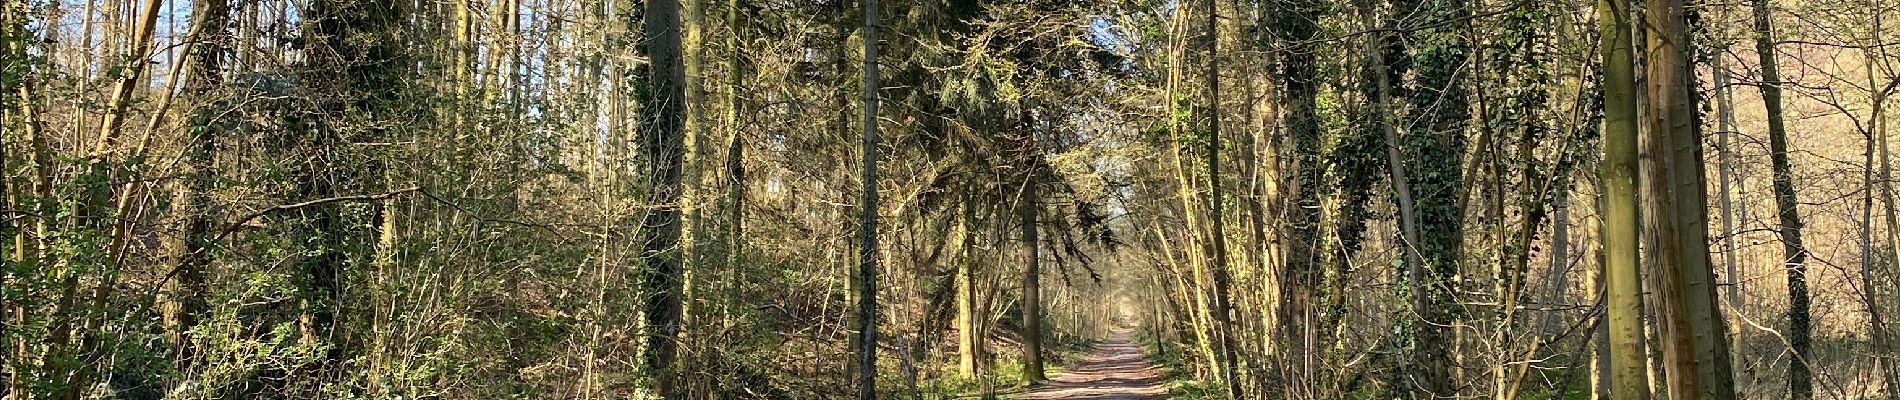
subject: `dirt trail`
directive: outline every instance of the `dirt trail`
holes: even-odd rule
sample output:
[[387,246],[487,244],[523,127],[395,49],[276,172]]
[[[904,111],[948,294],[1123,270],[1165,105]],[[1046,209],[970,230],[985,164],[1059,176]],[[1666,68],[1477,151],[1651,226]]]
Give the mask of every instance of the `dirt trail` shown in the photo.
[[1130,331],[1117,332],[1106,342],[1097,347],[1095,351],[1082,359],[1080,364],[1065,373],[1055,377],[1043,385],[1033,388],[1018,398],[1024,400],[1157,400],[1166,398],[1168,391],[1163,378],[1161,369],[1151,364],[1140,347],[1132,342]]

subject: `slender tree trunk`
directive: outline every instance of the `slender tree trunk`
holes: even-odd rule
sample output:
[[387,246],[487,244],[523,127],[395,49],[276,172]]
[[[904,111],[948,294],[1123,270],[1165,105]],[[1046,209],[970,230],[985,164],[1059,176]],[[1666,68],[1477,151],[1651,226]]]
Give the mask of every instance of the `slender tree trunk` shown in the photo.
[[[853,135],[850,121],[854,118],[850,109],[849,73],[853,67],[847,60],[848,46],[838,45],[834,53],[833,66],[835,88],[831,93],[835,113],[830,121],[838,141],[843,142]],[[836,43],[847,43],[853,29],[850,2],[838,0],[835,4],[834,27]],[[857,362],[854,352],[863,346],[859,343],[862,335],[848,334],[846,351],[854,353],[842,355],[847,358],[842,383],[848,388],[855,388]],[[857,296],[864,291],[857,286],[863,281],[856,277],[858,269],[851,264],[855,261],[848,258],[840,263],[847,277],[847,306],[855,307],[858,301]],[[846,209],[840,208],[834,217],[841,221],[843,232],[849,232],[852,224],[857,222]],[[834,179],[841,182],[849,179],[851,172],[846,168],[840,168],[832,172]],[[853,311],[848,314],[847,329],[856,329],[859,325],[857,312]],[[839,188],[839,201],[844,201],[849,195],[844,188]],[[851,240],[857,239],[854,233]]]
[[[33,147],[22,149],[18,155],[30,168],[35,158],[34,153],[41,144],[39,123],[32,88],[35,84],[35,66],[29,65],[16,71],[15,79],[0,84],[0,99],[10,100],[0,102],[0,121],[17,122],[17,126],[3,126],[11,132],[22,136],[17,141],[0,142],[0,171],[14,172],[16,144],[26,144]],[[23,194],[30,185],[29,179],[22,179],[0,172],[0,198],[10,213],[1,217],[7,221],[0,239],[9,241],[8,250],[1,254],[0,287],[8,287],[24,277],[16,276],[14,271],[34,265],[30,223],[36,217],[25,212],[39,210],[28,203],[40,203]],[[25,397],[21,366],[26,363],[25,338],[18,332],[24,321],[24,299],[0,298],[0,354],[11,360],[0,367],[0,374],[5,374],[5,392],[0,398],[15,400]],[[33,39],[25,29],[29,4],[23,1],[9,1],[0,6],[0,39],[4,42],[5,59],[27,61],[28,42]]]
[[[1736,167],[1730,138],[1736,131],[1732,102],[1732,91],[1724,60],[1724,51],[1719,51],[1714,54],[1712,64],[1714,71],[1714,84],[1717,90],[1718,136],[1716,148],[1718,152],[1719,205],[1723,218],[1722,231],[1723,261],[1725,265],[1726,287],[1725,293],[1727,302],[1731,308],[1742,307],[1741,282],[1737,268],[1736,251],[1736,236],[1739,234],[1735,228],[1736,216],[1730,183],[1740,179],[1735,172]],[[1731,309],[1731,314],[1739,312]]]
[[1769,0],[1753,0],[1753,21],[1756,49],[1759,54],[1762,80],[1760,88],[1766,112],[1774,195],[1780,224],[1778,232],[1782,239],[1784,266],[1788,273],[1789,319],[1788,342],[1795,356],[1788,364],[1788,386],[1791,399],[1804,400],[1813,398],[1812,378],[1808,363],[1813,357],[1811,342],[1810,298],[1807,286],[1807,253],[1803,240],[1803,225],[1798,210],[1798,201],[1793,184],[1792,168],[1788,155],[1788,138],[1784,120],[1779,75]]
[[[706,0],[681,0],[683,8],[683,35],[682,39],[686,100],[684,108],[686,121],[682,173],[683,188],[681,203],[683,222],[681,243],[682,259],[682,340],[694,346],[705,345],[695,332],[705,326],[706,284],[708,271],[705,267],[710,229],[706,221],[706,209],[710,199],[708,178],[712,152],[711,117],[708,113],[707,88],[704,69],[707,62],[707,42],[705,34],[707,24]],[[692,382],[693,392],[701,391],[704,382]],[[699,360],[688,360],[680,365],[689,369]],[[696,375],[686,371],[681,372],[686,375]]]
[[1206,99],[1207,165],[1210,193],[1210,233],[1211,251],[1210,258],[1214,303],[1213,320],[1219,333],[1223,381],[1231,398],[1240,399],[1243,395],[1237,371],[1239,367],[1236,357],[1235,330],[1233,326],[1227,251],[1223,206],[1225,201],[1222,191],[1219,156],[1221,152],[1220,129],[1221,121],[1219,77],[1218,26],[1218,8],[1215,0],[1205,0],[1206,14],[1204,31],[1202,38],[1206,52],[1205,89]]
[[[1894,328],[1884,321],[1889,309],[1885,309],[1878,299],[1892,299],[1900,294],[1895,291],[1896,287],[1890,283],[1883,286],[1875,282],[1871,270],[1863,273],[1863,285],[1866,289],[1871,329],[1875,343],[1885,344],[1875,349],[1883,358],[1880,363],[1886,393],[1900,394],[1900,358],[1896,358],[1896,349],[1900,344],[1895,343]],[[1876,106],[1874,135],[1878,137],[1878,145],[1881,156],[1882,193],[1886,223],[1888,230],[1886,242],[1890,256],[1886,264],[1891,272],[1895,264],[1900,262],[1900,247],[1895,244],[1894,226],[1900,226],[1896,221],[1891,174],[1891,154],[1889,150],[1887,131],[1891,123],[1887,118],[1882,107]],[[1889,276],[1887,280],[1892,283],[1893,278]]]
[[[474,78],[471,68],[474,62],[476,47],[473,41],[474,30],[473,15],[471,7],[472,0],[455,0],[455,14],[452,28],[454,39],[453,50],[455,51],[454,64],[452,68],[455,92],[458,97],[458,101],[468,101],[468,86]],[[456,114],[457,126],[461,124],[463,116]]]
[[[1400,137],[1391,115],[1389,106],[1394,82],[1404,71],[1393,68],[1387,58],[1387,53],[1397,48],[1373,52],[1372,64],[1376,74],[1377,90],[1373,103],[1373,117],[1379,121],[1379,128],[1384,144],[1386,164],[1398,213],[1399,239],[1397,245],[1401,253],[1401,275],[1407,277],[1407,293],[1415,314],[1423,311],[1420,307],[1425,296],[1425,287],[1420,278],[1424,276],[1424,261],[1420,246],[1421,234],[1415,198]],[[1398,38],[1387,33],[1381,35],[1380,42],[1388,43]],[[1393,56],[1403,56],[1394,52]]]
[[[1895,292],[1896,287],[1890,283],[1884,286],[1876,283],[1872,278],[1874,274],[1870,271],[1863,274],[1863,284],[1867,292],[1870,324],[1875,342],[1885,344],[1875,349],[1883,358],[1881,364],[1886,393],[1900,393],[1900,358],[1895,358],[1896,347],[1893,330],[1884,320],[1887,311],[1877,299],[1891,299],[1900,294]],[[1887,130],[1890,124],[1883,112],[1876,114],[1877,121],[1874,133],[1878,138],[1878,144],[1881,160],[1881,194],[1883,198],[1885,224],[1888,230],[1885,242],[1889,256],[1886,262],[1890,272],[1895,264],[1900,262],[1900,243],[1896,243],[1895,229],[1900,229],[1900,218],[1896,217],[1892,184],[1891,153],[1889,147]],[[1884,296],[1879,293],[1884,291],[1889,294]],[[1890,282],[1894,279],[1890,276],[1886,279]]]
[[[1900,215],[1896,215],[1895,199],[1892,182],[1892,168],[1888,131],[1890,122],[1887,117],[1886,101],[1900,83],[1900,77],[1891,77],[1883,91],[1871,95],[1871,134],[1879,156],[1880,195],[1882,199],[1884,220],[1887,230],[1883,243],[1887,248],[1880,254],[1887,256],[1884,264],[1891,269],[1893,265],[1900,264],[1900,235],[1896,235],[1896,229],[1900,229]],[[1900,359],[1895,359],[1895,346],[1892,329],[1884,320],[1887,315],[1879,299],[1892,299],[1900,294],[1891,292],[1896,288],[1876,283],[1873,271],[1864,270],[1862,280],[1869,315],[1871,335],[1877,345],[1874,349],[1877,355],[1884,358],[1879,361],[1886,393],[1900,397]],[[1877,1],[1869,3],[1875,11],[1873,16],[1870,43],[1880,43],[1883,24],[1884,9],[1878,8]],[[1877,56],[1885,56],[1886,52],[1867,49],[1869,87],[1876,87],[1875,70]]]
[[[1876,261],[1873,238],[1874,220],[1874,164],[1877,145],[1874,137],[1877,127],[1870,127],[1863,131],[1866,139],[1863,151],[1862,191],[1861,195],[1860,226],[1857,244],[1862,255],[1860,262],[1861,294],[1870,318],[1869,336],[1875,339],[1871,347],[1874,352],[1876,373],[1882,368],[1879,358],[1879,350],[1884,344],[1880,332],[1883,328],[1874,291],[1876,290],[1871,277]],[[1875,98],[1872,109],[1876,112],[1880,110],[1879,99]]]
[[973,207],[967,199],[961,206],[962,210],[958,224],[958,230],[961,236],[961,252],[963,256],[958,259],[956,277],[957,292],[958,370],[960,376],[974,379],[977,375],[977,360],[982,338],[977,336],[977,310],[975,264],[974,253],[974,233],[970,227],[974,214]]
[[722,319],[730,323],[730,306],[741,298],[747,276],[742,264],[745,249],[744,230],[746,198],[746,171],[744,161],[744,141],[740,110],[744,107],[739,97],[746,67],[741,60],[742,49],[739,37],[744,31],[743,18],[740,10],[744,8],[744,0],[730,0],[726,14],[728,33],[726,39],[726,46],[729,52],[725,60],[727,76],[725,99],[726,108],[722,114],[727,135],[725,166],[727,189],[725,204],[727,213],[726,252],[725,261],[728,274],[727,295],[722,307]]
[[[1252,301],[1252,309],[1263,310],[1269,309],[1264,296],[1273,283],[1267,246],[1266,223],[1266,211],[1264,205],[1264,180],[1259,154],[1264,148],[1260,139],[1264,137],[1253,123],[1260,97],[1254,73],[1242,73],[1242,84],[1246,99],[1244,106],[1240,152],[1246,187],[1244,197],[1248,237],[1246,242],[1247,268],[1241,271],[1253,271],[1257,277],[1253,282],[1258,295],[1246,297]],[[1263,317],[1255,319],[1252,331],[1260,340],[1248,340],[1249,345],[1259,356],[1271,355],[1273,350],[1268,347],[1272,320],[1264,317],[1265,313],[1252,313]],[[1247,313],[1236,313],[1244,320]],[[1247,305],[1243,304],[1241,309],[1246,309]]]
[[[15,204],[23,203],[18,199],[27,198],[33,217],[29,220],[21,220],[19,230],[15,235],[14,259],[31,267],[46,268],[48,261],[45,256],[53,211],[53,156],[47,133],[39,114],[38,94],[35,90],[39,76],[29,68],[17,89],[19,114],[22,119],[24,141],[29,146],[23,160],[29,169],[28,176],[20,185],[22,189],[30,189],[30,193],[12,194]],[[8,393],[8,400],[26,399],[32,397],[25,389],[26,374],[19,368],[32,367],[35,360],[33,350],[36,346],[17,331],[11,339],[11,346],[4,350],[14,362],[9,363],[8,387],[16,389]],[[27,324],[32,309],[21,302],[12,304],[8,310],[11,326],[19,327]]]
[[[1566,301],[1571,285],[1569,272],[1571,268],[1571,229],[1570,214],[1572,190],[1577,189],[1571,174],[1561,179],[1565,184],[1555,190],[1556,197],[1553,201],[1552,230],[1550,241],[1550,265],[1549,270],[1552,275],[1548,291],[1549,301],[1559,303]],[[1546,316],[1540,329],[1540,334],[1554,334],[1560,331],[1563,318],[1559,315]]]
[[877,160],[878,130],[877,112],[878,106],[878,46],[875,30],[878,20],[876,0],[862,0],[864,60],[862,92],[863,112],[863,133],[860,146],[862,173],[859,225],[859,258],[858,271],[859,287],[858,320],[857,383],[859,400],[876,399],[876,354],[878,310],[877,298],[878,252],[877,232],[878,214]]
[[106,103],[109,107],[99,131],[90,156],[97,157],[112,150],[113,143],[120,131],[134,90],[144,84],[143,73],[149,63],[145,61],[151,53],[151,45],[156,27],[156,21],[159,14],[160,0],[148,0],[143,3],[135,38],[126,54],[130,61],[126,71],[121,75],[115,84],[110,98]]

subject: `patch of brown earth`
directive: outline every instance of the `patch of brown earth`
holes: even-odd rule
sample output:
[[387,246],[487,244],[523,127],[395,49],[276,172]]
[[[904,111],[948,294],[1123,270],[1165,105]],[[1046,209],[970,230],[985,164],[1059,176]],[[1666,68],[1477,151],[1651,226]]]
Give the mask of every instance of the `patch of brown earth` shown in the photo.
[[1122,331],[1114,334],[1110,340],[1097,347],[1095,351],[1082,359],[1075,367],[1043,384],[1032,388],[1021,396],[1020,400],[1157,400],[1166,398],[1168,393],[1163,376],[1163,371],[1149,362],[1141,348],[1132,341],[1130,332]]

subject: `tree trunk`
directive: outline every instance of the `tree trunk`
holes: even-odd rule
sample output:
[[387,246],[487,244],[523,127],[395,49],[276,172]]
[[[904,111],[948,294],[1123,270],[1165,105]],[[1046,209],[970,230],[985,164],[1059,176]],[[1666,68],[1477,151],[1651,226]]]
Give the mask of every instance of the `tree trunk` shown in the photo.
[[1279,55],[1278,74],[1284,109],[1283,119],[1292,145],[1290,151],[1294,157],[1293,204],[1288,213],[1288,232],[1283,236],[1285,260],[1280,321],[1280,345],[1286,350],[1283,357],[1293,375],[1285,377],[1291,386],[1311,388],[1316,368],[1311,350],[1317,346],[1313,341],[1316,327],[1309,317],[1319,280],[1320,254],[1319,237],[1321,190],[1325,181],[1323,161],[1321,157],[1321,123],[1317,110],[1318,84],[1315,80],[1317,55],[1314,49],[1318,32],[1317,4],[1308,1],[1274,2],[1285,9],[1277,10],[1274,25],[1282,39],[1292,49]]
[[188,371],[195,355],[190,345],[189,332],[205,309],[204,291],[207,269],[210,263],[211,222],[215,214],[208,193],[212,188],[216,175],[213,162],[218,146],[215,131],[220,123],[216,117],[221,103],[212,95],[222,86],[223,54],[228,45],[230,2],[226,0],[200,0],[194,3],[195,31],[194,38],[196,42],[187,55],[193,65],[184,87],[184,93],[203,95],[188,122],[183,165],[188,172],[174,202],[181,217],[183,231],[171,248],[174,258],[175,277],[167,291],[164,320],[175,352],[174,365],[179,371]]
[[[0,171],[14,171],[16,154],[25,166],[21,171],[38,171],[36,152],[44,148],[32,89],[37,85],[35,69],[29,66],[20,69],[12,80],[0,84],[0,99],[12,100],[0,102],[0,121],[17,122],[19,126],[6,125],[6,129],[20,129],[14,133],[23,136],[16,142],[0,143]],[[29,203],[45,203],[33,201],[26,192],[33,185],[30,178],[0,174],[0,200],[9,211],[3,218],[7,221],[0,233],[0,240],[6,240],[9,248],[0,257],[8,268],[34,265],[37,252],[32,249],[37,247],[30,228],[41,210],[29,207]],[[24,374],[19,367],[27,362],[26,339],[16,332],[25,321],[24,301],[0,298],[0,355],[13,361],[0,368],[7,391],[0,397],[9,400],[24,398]],[[0,6],[0,41],[4,41],[4,57],[9,60],[26,60],[29,42],[33,39],[25,28],[28,2],[8,2]],[[0,272],[0,287],[10,287],[18,277],[10,270]],[[15,150],[16,143],[31,147]],[[38,172],[28,172],[27,176],[36,176]]]
[[[46,268],[45,250],[48,244],[49,218],[54,213],[52,198],[52,171],[53,157],[47,135],[39,115],[38,96],[35,91],[39,76],[29,69],[21,79],[17,89],[18,112],[22,120],[24,141],[29,146],[23,157],[29,171],[26,178],[20,179],[9,194],[11,204],[32,204],[27,209],[33,213],[30,219],[20,219],[14,237],[13,260],[32,267]],[[7,394],[7,400],[16,400],[28,398],[25,388],[28,373],[21,371],[22,367],[32,366],[34,344],[16,331],[8,340],[6,349],[0,349],[13,361],[7,367],[9,388],[15,388]],[[23,301],[11,304],[5,309],[10,327],[26,326],[31,309]]]
[[1610,370],[1606,380],[1612,400],[1648,400],[1647,374],[1642,327],[1642,286],[1638,268],[1639,240],[1636,176],[1637,172],[1637,97],[1629,10],[1625,8],[1627,3],[1611,0],[1599,0],[1597,6],[1602,44],[1604,109],[1603,159],[1599,176],[1603,199],[1602,223],[1603,263],[1602,285],[1606,297],[1607,334]]
[[[1564,184],[1556,189],[1556,197],[1553,201],[1552,230],[1550,241],[1550,282],[1547,290],[1548,302],[1559,303],[1566,301],[1571,285],[1569,273],[1571,269],[1571,229],[1570,214],[1572,190],[1576,189],[1572,173],[1567,173],[1561,179]],[[1561,315],[1545,316],[1540,328],[1540,334],[1553,334],[1561,331],[1563,319]]]
[[685,110],[685,80],[682,56],[680,4],[678,0],[651,0],[646,3],[643,25],[649,66],[650,81],[642,100],[642,151],[649,163],[647,175],[651,182],[646,203],[654,208],[646,213],[641,223],[643,268],[640,268],[646,322],[644,366],[654,374],[657,393],[663,398],[680,398],[683,394],[677,385],[680,379],[674,368],[682,316],[681,281],[682,255],[678,247],[681,237],[682,157]]
[[[705,0],[680,0],[682,7],[682,62],[684,69],[685,114],[682,163],[682,187],[680,205],[682,211],[681,266],[681,341],[684,346],[698,347],[704,345],[696,335],[704,324],[704,316],[706,271],[704,265],[708,229],[705,220],[708,185],[706,181],[711,146],[708,123],[704,67],[706,60],[704,33],[706,23]],[[681,376],[694,376],[690,369],[701,360],[689,359],[679,363]],[[695,377],[693,382],[684,382],[687,393],[701,393],[704,383]]]
[[1229,288],[1231,278],[1228,269],[1228,256],[1225,238],[1222,188],[1219,158],[1221,152],[1220,131],[1220,113],[1218,31],[1218,16],[1216,0],[1205,0],[1206,14],[1204,31],[1202,38],[1207,54],[1205,77],[1205,119],[1208,144],[1207,151],[1207,168],[1210,192],[1210,229],[1209,236],[1211,244],[1210,265],[1214,293],[1213,320],[1219,335],[1223,381],[1231,398],[1243,398],[1237,372],[1235,333],[1233,326],[1231,299]]
[[956,281],[958,348],[958,370],[960,377],[976,379],[978,354],[981,350],[982,338],[977,335],[977,311],[975,263],[973,251],[975,238],[971,226],[974,215],[974,209],[967,197],[961,206],[962,210],[958,224],[958,229],[961,236],[961,256],[957,262]]
[[1670,398],[1678,400],[1735,398],[1726,332],[1715,299],[1715,284],[1708,251],[1707,232],[1707,197],[1701,144],[1695,115],[1687,24],[1682,0],[1665,0],[1649,4],[1647,12],[1647,53],[1649,162],[1655,178],[1648,181],[1650,198],[1643,213],[1659,239],[1653,255],[1659,259],[1657,296],[1662,350]]
[[[1241,272],[1251,271],[1258,277],[1253,281],[1258,295],[1250,296],[1253,309],[1264,311],[1270,308],[1264,296],[1273,283],[1266,231],[1266,212],[1264,202],[1264,176],[1259,154],[1266,150],[1261,140],[1264,136],[1252,122],[1261,98],[1254,74],[1242,74],[1242,84],[1246,99],[1242,115],[1242,139],[1239,153],[1242,158],[1245,186],[1244,200],[1248,236],[1245,249],[1247,268]],[[1260,355],[1271,355],[1273,350],[1265,346],[1270,342],[1270,328],[1273,321],[1265,316],[1270,314],[1259,312],[1251,314],[1261,317],[1255,319],[1251,331],[1259,340],[1249,340],[1247,346]],[[1236,313],[1237,317],[1245,318],[1246,313]],[[1246,309],[1249,304],[1242,304],[1241,308]]]
[[858,275],[859,283],[857,371],[858,399],[871,400],[876,398],[875,374],[878,312],[877,298],[878,254],[877,230],[878,214],[877,159],[878,128],[877,113],[879,103],[878,92],[878,45],[875,32],[877,20],[877,0],[860,0],[863,14],[862,37],[864,52],[862,95],[863,111],[863,132],[860,145],[862,175],[859,224],[859,253]]
[[145,62],[151,54],[151,46],[161,3],[159,0],[147,0],[141,8],[140,23],[137,27],[136,36],[125,55],[128,59],[127,72],[123,73],[115,83],[111,96],[107,103],[108,109],[93,147],[91,157],[99,157],[112,149],[113,142],[121,131],[126,112],[134,90],[143,82],[143,73],[149,63]]
[[1756,49],[1759,55],[1762,81],[1759,86],[1766,111],[1774,194],[1780,225],[1778,232],[1782,240],[1784,264],[1788,275],[1789,317],[1788,342],[1795,356],[1788,364],[1788,388],[1791,399],[1804,400],[1813,398],[1812,378],[1808,363],[1813,357],[1811,342],[1810,298],[1806,280],[1808,254],[1803,242],[1803,225],[1798,210],[1798,199],[1794,189],[1792,168],[1788,155],[1788,139],[1784,119],[1774,34],[1771,21],[1772,17],[1768,0],[1753,0],[1753,23]]
[[741,127],[740,111],[744,105],[739,98],[745,66],[741,61],[742,49],[738,38],[743,32],[742,15],[740,11],[744,6],[744,0],[731,0],[726,14],[728,31],[726,43],[729,52],[725,59],[727,76],[723,121],[727,136],[725,166],[727,189],[725,204],[727,213],[726,252],[724,259],[728,273],[727,296],[722,307],[722,317],[730,327],[731,305],[740,302],[747,276],[742,266],[744,255],[744,230],[746,198],[746,171],[744,163],[744,149],[745,143]]
[[[1396,244],[1400,249],[1402,267],[1398,274],[1407,278],[1407,297],[1414,308],[1425,298],[1425,286],[1420,279],[1423,275],[1424,261],[1418,245],[1421,237],[1417,208],[1401,140],[1391,116],[1389,107],[1394,82],[1404,73],[1402,69],[1393,68],[1386,56],[1399,48],[1394,48],[1373,52],[1373,67],[1376,71],[1377,92],[1373,104],[1373,117],[1379,121],[1379,128],[1384,144],[1385,158],[1398,214],[1399,240]],[[1380,41],[1388,43],[1399,38],[1389,34],[1384,34]],[[1400,322],[1402,327],[1412,322]],[[1397,362],[1408,362],[1400,358]],[[1395,58],[1403,55],[1394,53]],[[1423,311],[1415,308],[1415,312]]]
[[1418,234],[1414,243],[1422,262],[1420,274],[1411,276],[1413,284],[1424,286],[1413,298],[1414,311],[1421,319],[1410,327],[1419,349],[1413,354],[1419,396],[1446,396],[1455,395],[1453,353],[1456,338],[1447,332],[1460,318],[1453,296],[1458,289],[1459,260],[1462,256],[1464,215],[1459,194],[1465,180],[1460,166],[1464,163],[1470,97],[1464,71],[1470,59],[1468,4],[1461,0],[1423,2],[1403,1],[1397,12],[1413,16],[1428,27],[1408,31],[1407,43],[1419,43],[1411,52],[1415,84],[1408,92],[1415,123],[1411,132],[1400,139],[1418,176],[1412,183]]
[[[1900,237],[1894,230],[1900,229],[1900,215],[1896,215],[1892,179],[1892,166],[1888,132],[1890,122],[1887,117],[1886,101],[1900,83],[1900,77],[1891,77],[1883,90],[1872,94],[1871,127],[1870,134],[1877,149],[1879,158],[1880,194],[1882,198],[1884,220],[1888,232],[1882,243],[1888,247],[1879,253],[1886,257],[1885,264],[1890,268],[1900,262]],[[1892,330],[1884,320],[1887,315],[1879,299],[1891,299],[1900,295],[1891,291],[1897,288],[1878,283],[1873,279],[1875,272],[1864,269],[1862,282],[1870,323],[1871,336],[1874,340],[1876,356],[1885,357],[1878,362],[1882,374],[1885,392],[1891,395],[1900,395],[1900,359],[1895,358],[1895,345]],[[1874,6],[1870,43],[1880,43],[1884,10]],[[1886,52],[1867,49],[1869,87],[1878,87],[1874,79],[1876,55],[1885,56]],[[1870,223],[1866,230],[1873,229]],[[1890,294],[1882,296],[1883,291]]]
[[1738,215],[1735,211],[1731,183],[1740,181],[1730,138],[1737,133],[1732,103],[1732,92],[1725,62],[1725,51],[1717,51],[1713,56],[1714,84],[1717,90],[1718,138],[1716,148],[1718,152],[1719,206],[1723,217],[1722,231],[1723,261],[1725,265],[1726,286],[1725,295],[1731,314],[1737,314],[1742,306],[1741,285],[1738,269],[1736,238],[1739,234],[1735,227]]
[[1022,335],[1024,343],[1023,365],[1023,380],[1035,385],[1046,380],[1042,356],[1043,350],[1042,341],[1043,333],[1040,291],[1040,265],[1039,258],[1040,242],[1038,234],[1039,198],[1039,162],[1035,156],[1036,148],[1033,132],[1023,132],[1023,156],[1028,167],[1024,170],[1025,178],[1018,203],[1025,262],[1023,273]]

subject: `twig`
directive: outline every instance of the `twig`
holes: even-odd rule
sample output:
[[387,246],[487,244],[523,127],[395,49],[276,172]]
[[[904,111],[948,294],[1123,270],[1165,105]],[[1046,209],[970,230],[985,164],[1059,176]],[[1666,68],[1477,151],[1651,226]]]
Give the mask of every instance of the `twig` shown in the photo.
[[228,224],[212,241],[216,242],[221,241],[250,222],[270,214],[283,211],[288,211],[326,204],[350,201],[366,201],[381,200],[405,193],[416,192],[422,192],[422,188],[418,186],[413,186],[406,188],[378,194],[342,196],[318,199],[296,203],[280,205],[254,212],[246,215]]

